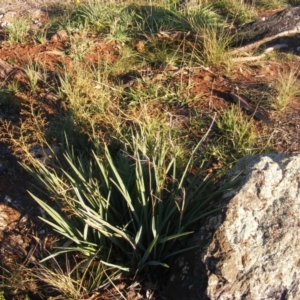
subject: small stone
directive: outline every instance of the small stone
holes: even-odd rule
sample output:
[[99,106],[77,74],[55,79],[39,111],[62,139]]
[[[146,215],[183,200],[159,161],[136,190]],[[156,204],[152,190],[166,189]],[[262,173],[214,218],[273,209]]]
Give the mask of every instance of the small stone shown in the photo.
[[13,26],[12,25],[12,23],[10,22],[5,21],[0,24],[2,28],[5,28]]
[[4,199],[4,203],[7,205],[11,205],[13,201],[11,197],[7,195],[5,195]]

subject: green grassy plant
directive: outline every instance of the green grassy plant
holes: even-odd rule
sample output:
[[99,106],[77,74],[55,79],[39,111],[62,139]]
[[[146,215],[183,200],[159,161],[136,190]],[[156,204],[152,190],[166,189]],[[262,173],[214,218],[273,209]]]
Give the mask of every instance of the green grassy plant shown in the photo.
[[[135,50],[129,45],[125,45],[121,47],[118,51],[118,59],[112,62],[113,63],[106,62],[101,66],[97,66],[97,70],[94,71],[97,73],[103,73],[107,75],[108,77],[110,76],[114,77],[127,72],[131,70],[135,70],[137,68],[141,65],[141,60]],[[98,82],[101,82],[98,80],[97,78]],[[105,80],[105,84],[107,83]],[[96,77],[99,78],[99,76]]]
[[13,81],[8,84],[8,89],[7,87],[8,91],[10,91],[12,93],[17,93],[20,89],[19,83],[17,81]]
[[268,9],[278,9],[286,7],[288,5],[286,1],[284,0],[261,0],[257,1],[256,5],[261,8]]
[[201,34],[202,30],[210,26],[214,26],[216,29],[221,27],[225,25],[224,21],[214,10],[213,6],[211,5],[203,7],[204,6],[198,5],[194,7],[188,7],[185,13],[185,16],[187,20],[190,25],[192,30],[196,32]]
[[216,193],[208,193],[209,181],[201,179],[198,175],[189,178],[188,171],[193,164],[194,156],[192,156],[183,170],[178,169],[176,153],[171,157],[172,148],[165,138],[157,134],[156,143],[148,142],[146,132],[132,137],[133,144],[127,146],[116,153],[112,153],[106,145],[104,155],[99,156],[94,152],[91,158],[87,160],[69,148],[64,154],[65,161],[61,165],[55,164],[52,170],[47,168],[37,161],[35,169],[23,166],[29,171],[36,176],[58,206],[55,210],[51,205],[33,195],[38,204],[49,214],[50,219],[42,219],[53,227],[60,235],[71,242],[69,246],[58,247],[56,252],[51,255],[52,258],[60,253],[80,252],[87,258],[96,256],[103,265],[128,272],[132,274],[154,274],[159,267],[167,267],[168,258],[188,249],[180,247],[177,241],[192,233],[189,227],[212,211],[207,209],[209,201],[213,199]]
[[193,51],[193,55],[192,59],[196,60],[202,64],[218,66],[222,65],[226,65],[228,68],[231,64],[231,57],[228,50],[231,42],[231,38],[228,32],[225,30],[220,29],[215,26],[209,26],[204,28],[202,32],[202,36],[199,37],[199,41],[195,45]]
[[239,25],[241,25],[248,22],[253,21],[257,14],[254,6],[246,4],[241,4],[241,0],[219,0],[212,3],[213,7],[219,9],[221,14],[226,16],[230,18],[229,19],[233,21]]
[[49,25],[47,26],[45,26],[42,28],[35,29],[30,32],[31,38],[32,36],[33,41],[39,44],[45,44],[47,42],[47,38]]
[[255,133],[253,130],[253,122],[254,122],[252,118],[247,118],[244,114],[239,107],[231,106],[231,108],[223,112],[220,118],[216,122],[219,130],[220,130],[222,136],[226,138],[231,144],[230,146],[237,151],[242,155],[250,154],[254,149],[255,142],[256,138]]
[[[147,51],[143,52],[139,57],[149,64],[155,66],[164,66],[171,65],[173,66],[180,65],[182,60],[182,56],[180,54],[180,50],[181,46],[176,45],[173,41],[160,39],[154,36],[150,37],[150,35],[148,39]],[[184,43],[184,41],[181,42]]]
[[8,37],[7,41],[11,44],[22,43],[26,41],[28,37],[29,25],[29,20],[25,18],[21,18],[13,21],[13,23],[9,26],[7,27]]
[[46,78],[45,74],[45,67],[41,64],[43,63],[36,63],[29,59],[29,60],[25,67],[24,68],[25,73],[27,76],[30,90],[34,93],[36,93],[38,89],[38,85],[39,81],[41,81]]
[[82,26],[87,27],[94,31],[101,33],[109,33],[110,27],[116,18],[118,18],[122,9],[122,6],[111,4],[106,4],[98,2],[90,3],[77,6],[71,16],[71,27],[76,28]]
[[250,117],[245,116],[239,107],[231,106],[229,109],[222,111],[221,116],[216,121],[218,132],[216,141],[213,145],[209,145],[206,155],[209,153],[208,159],[214,161],[214,168],[226,171],[239,159],[244,156],[250,154],[254,154],[262,151],[262,147],[257,145],[257,138],[254,126],[254,120]]
[[154,34],[163,31],[186,31],[190,30],[190,26],[187,21],[183,14],[178,11],[159,6],[144,5],[140,6],[136,5],[132,5],[125,9],[133,16],[132,20],[134,28],[142,32]]
[[292,68],[289,70],[285,70],[279,73],[279,74],[278,78],[274,84],[274,87],[276,91],[276,95],[270,98],[269,102],[270,104],[275,110],[280,111],[286,108],[291,102],[296,95],[299,95],[299,71],[296,69]]
[[77,7],[71,17],[71,27],[75,28],[82,27],[88,28],[88,29],[104,35],[106,36],[105,40],[121,42],[123,43],[126,42],[130,39],[130,34],[133,30],[132,26],[133,22],[134,15],[134,11],[127,10],[123,9],[126,5],[106,4],[99,3],[90,3],[86,5],[81,5]]
[[135,28],[132,28],[134,17],[135,19],[135,12],[133,11],[126,10],[124,9],[114,18],[110,24],[109,33],[106,37],[106,40],[111,41],[115,41],[120,43],[124,43],[130,41],[131,39],[135,34]]
[[69,47],[66,52],[67,55],[77,62],[83,62],[85,59],[85,55],[87,54],[91,47],[91,43],[88,37],[88,28],[85,28],[81,26],[81,27],[77,29],[74,31],[75,35],[71,35],[70,38],[70,42]]
[[[76,145],[83,150],[87,145],[87,136],[91,135],[94,138],[98,138],[97,133],[101,133],[101,128],[105,127],[110,130],[111,126],[119,127],[115,123],[116,117],[109,111],[113,110],[114,102],[111,100],[116,90],[111,89],[107,77],[107,69],[101,67],[93,69],[82,68],[79,61],[75,58],[74,63],[75,69],[73,73],[68,73],[65,69],[65,73],[61,75],[60,82],[60,91],[63,98],[65,98],[69,108],[69,113],[63,118],[53,123],[49,133],[57,137],[63,143],[63,135],[64,130],[68,135],[72,144]],[[99,87],[98,80],[101,84]]]

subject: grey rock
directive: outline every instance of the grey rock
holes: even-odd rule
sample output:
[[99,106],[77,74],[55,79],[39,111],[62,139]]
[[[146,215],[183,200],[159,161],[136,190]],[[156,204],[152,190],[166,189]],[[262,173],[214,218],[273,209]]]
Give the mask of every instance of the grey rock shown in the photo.
[[224,221],[215,233],[211,242],[202,256],[208,272],[208,286],[207,293],[211,300],[216,299],[224,300],[235,299],[300,299],[300,221],[299,217],[300,203],[300,155],[291,156],[275,155],[265,155],[261,156],[249,156],[242,159],[227,176],[229,178],[241,172],[241,180],[239,186],[230,192],[234,197],[228,202]]
[[283,299],[287,300],[300,299],[300,219],[299,215],[300,207],[300,155],[287,156],[280,154],[270,154],[268,155],[249,156],[242,158],[227,175],[225,181],[239,174],[239,181],[232,190],[223,195],[219,211],[205,220],[198,233],[193,236],[189,243],[200,245],[196,250],[182,254],[173,265],[166,292],[174,300],[178,299],[242,300]]

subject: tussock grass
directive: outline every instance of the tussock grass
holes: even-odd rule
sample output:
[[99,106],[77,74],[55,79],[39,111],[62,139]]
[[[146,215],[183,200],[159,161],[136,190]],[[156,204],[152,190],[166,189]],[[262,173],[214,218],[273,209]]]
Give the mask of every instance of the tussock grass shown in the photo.
[[228,49],[231,42],[231,38],[228,33],[224,30],[219,30],[214,26],[212,27],[208,27],[204,29],[203,34],[202,49],[200,50],[202,58],[205,64],[216,65],[218,66],[225,63],[229,66],[230,64],[230,54],[228,53]]
[[257,14],[255,7],[253,5],[245,4],[246,3],[242,4],[240,0],[219,0],[212,3],[213,7],[220,10],[220,13],[227,17],[239,25],[241,25],[248,22],[253,21]]
[[283,110],[289,105],[296,95],[299,95],[299,73],[298,69],[291,68],[290,70],[284,70],[280,72],[278,78],[274,84],[274,87],[276,91],[276,95],[272,97],[269,101],[270,105],[277,111],[281,111]]
[[24,71],[28,79],[29,87],[30,90],[34,93],[36,93],[38,89],[38,82],[46,79],[46,71],[45,67],[42,62],[33,62],[30,58],[28,62],[24,67]]
[[28,37],[29,27],[29,20],[26,18],[20,18],[18,19],[13,21],[13,23],[7,26],[6,29],[8,33],[8,40],[7,38],[8,43],[12,44],[21,43],[25,42]]
[[268,9],[279,9],[287,7],[288,5],[287,1],[283,0],[269,0],[271,1],[264,0],[260,0],[258,1],[257,1],[256,5],[261,8]]
[[217,134],[216,143],[208,146],[208,151],[209,157],[214,163],[213,168],[216,168],[225,171],[241,158],[246,155],[258,153],[267,147],[269,145],[260,145],[258,142],[258,138],[256,134],[253,117],[246,117],[239,107],[231,106],[230,109],[221,112],[221,116],[215,121],[218,129]]
[[241,109],[235,106],[231,106],[229,110],[223,112],[220,119],[217,120],[217,126],[220,131],[220,135],[226,139],[231,144],[229,148],[233,148],[240,152],[242,156],[249,154],[253,152],[256,138],[255,133],[253,130],[254,126],[253,122],[254,122],[252,118],[246,118],[244,114]]

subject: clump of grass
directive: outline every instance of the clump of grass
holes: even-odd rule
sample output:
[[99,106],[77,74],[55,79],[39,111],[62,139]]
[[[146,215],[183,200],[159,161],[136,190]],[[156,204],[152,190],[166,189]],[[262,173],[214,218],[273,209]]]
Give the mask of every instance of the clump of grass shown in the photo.
[[153,34],[157,33],[161,31],[188,31],[190,28],[190,26],[182,13],[178,11],[159,6],[143,5],[132,5],[124,9],[134,16],[132,20],[134,28],[138,29],[141,32],[149,33]]
[[40,81],[45,80],[46,76],[45,75],[45,68],[42,63],[33,62],[30,58],[29,60],[25,67],[24,68],[25,73],[28,79],[28,82],[30,90],[34,93],[36,93],[38,89],[38,85]]
[[254,127],[254,123],[253,119],[249,117],[247,118],[240,108],[235,106],[231,106],[230,108],[222,113],[220,118],[216,122],[221,136],[227,140],[230,144],[229,146],[242,155],[251,154],[249,153],[253,152],[256,138],[256,135],[253,129]]
[[56,295],[58,294],[65,299],[86,299],[87,296],[99,289],[99,288],[104,282],[108,281],[107,274],[110,274],[111,279],[116,274],[110,272],[110,268],[105,266],[94,257],[90,257],[86,259],[82,260],[77,259],[66,256],[64,260],[57,260],[53,258],[45,263],[36,263],[34,267],[31,270],[32,277],[43,286],[44,295]]
[[[160,39],[154,36],[148,38],[148,44],[145,52],[142,53],[142,57],[140,54],[140,59],[146,61],[149,65],[158,66],[165,66],[170,65],[174,66],[179,65],[182,60],[182,56],[180,55],[180,51],[181,45],[178,45],[172,41],[168,39]],[[181,42],[184,43],[184,40]]]
[[72,34],[70,37],[70,42],[69,47],[66,52],[67,55],[77,62],[83,62],[85,59],[85,55],[87,54],[91,47],[91,43],[89,40],[88,35],[88,31],[89,29],[82,26],[78,29],[76,29],[74,37]]
[[177,241],[192,233],[190,226],[211,212],[212,208],[208,209],[209,203],[219,191],[214,193],[208,190],[209,181],[201,179],[198,173],[190,178],[188,174],[194,162],[195,148],[184,169],[178,168],[176,152],[172,155],[172,146],[167,138],[157,133],[155,143],[147,139],[147,132],[143,132],[132,135],[131,144],[125,144],[116,154],[105,145],[95,149],[101,153],[100,157],[94,151],[89,159],[74,152],[69,146],[64,153],[64,161],[59,160],[53,165],[53,169],[46,168],[42,163],[33,161],[36,168],[24,167],[36,177],[54,201],[56,208],[37,197],[32,195],[35,200],[48,214],[50,218],[42,219],[51,226],[66,240],[70,241],[70,246],[57,247],[57,253],[52,253],[51,258],[61,253],[79,252],[87,258],[96,257],[100,263],[111,268],[124,271],[135,276],[147,275],[151,278],[158,275],[157,271],[162,267],[167,268],[168,259],[174,255],[190,249],[180,247]]
[[266,9],[279,9],[287,6],[288,5],[286,1],[284,0],[261,0],[257,1],[256,5],[261,8]]
[[236,24],[241,25],[251,21],[255,18],[257,14],[254,5],[243,4],[242,5],[240,0],[219,0],[212,3],[213,7],[214,7],[220,10],[220,14],[227,16],[230,20],[234,21]]
[[122,11],[122,6],[113,4],[104,4],[99,2],[91,3],[86,4],[78,5],[75,9],[70,18],[71,22],[71,26],[74,28],[82,27],[83,26],[93,31],[100,33],[108,34],[110,31],[110,27],[114,22],[115,20],[119,19]]
[[50,28],[50,24],[48,24],[44,26],[33,30],[30,30],[29,33],[33,41],[38,44],[45,44],[47,42],[48,30]]
[[89,3],[89,4],[78,6],[75,10],[71,16],[70,22],[68,26],[71,30],[75,30],[81,33],[82,29],[78,31],[78,28],[82,28],[87,31],[91,31],[97,34],[101,34],[105,35],[105,40],[118,42],[122,43],[127,42],[130,38],[130,28],[133,22],[134,13],[128,10],[124,10],[122,5],[105,4],[97,3]]
[[221,30],[221,31],[214,27],[209,27],[204,30],[203,37],[203,56],[204,60],[207,64],[218,65],[222,63],[230,61],[230,57],[228,52],[228,48],[231,42],[229,34],[225,31]]
[[[63,134],[64,130],[68,135],[72,144],[77,148],[84,149],[87,145],[88,135],[98,139],[101,132],[101,128],[106,128],[106,130],[110,130],[112,126],[118,127],[115,123],[116,117],[109,111],[113,110],[114,102],[112,101],[114,89],[112,89],[107,79],[107,71],[105,67],[99,66],[99,68],[89,69],[88,66],[83,67],[78,57],[74,57],[74,70],[70,71],[64,70],[64,72],[60,77],[60,93],[65,100],[69,109],[67,114],[63,117],[52,122],[52,127],[49,131],[49,138],[56,136],[62,143],[64,139]],[[97,88],[98,82],[102,84]]]
[[239,107],[232,106],[228,109],[223,111],[216,122],[218,130],[217,132],[216,141],[213,145],[208,145],[207,153],[211,156],[207,159],[214,161],[214,168],[225,171],[229,168],[239,159],[246,155],[258,153],[262,150],[263,147],[258,147],[257,142],[257,136],[255,131],[254,120],[250,117],[245,116]]
[[194,46],[192,57],[192,60],[196,60],[202,64],[210,65],[216,66],[225,65],[229,67],[231,63],[231,56],[228,50],[230,46],[231,42],[231,37],[227,31],[223,29],[221,29],[216,26],[210,26],[203,28],[201,37],[199,35],[199,40]]
[[299,71],[296,69],[291,68],[290,70],[285,70],[279,73],[276,82],[274,83],[274,87],[276,91],[276,96],[271,97],[270,101],[269,99],[270,104],[275,110],[280,111],[286,108],[291,102],[295,96],[299,94]]
[[225,26],[225,23],[221,16],[215,12],[212,5],[203,7],[204,6],[198,5],[196,6],[188,7],[184,13],[185,16],[187,20],[190,25],[192,30],[196,32],[201,34],[203,28],[206,28],[210,26],[215,26],[213,27],[220,28],[221,26]]
[[8,26],[7,27],[8,36],[8,40],[7,40],[10,44],[23,43],[27,40],[29,28],[29,20],[25,18],[21,18],[14,20],[13,23]]

